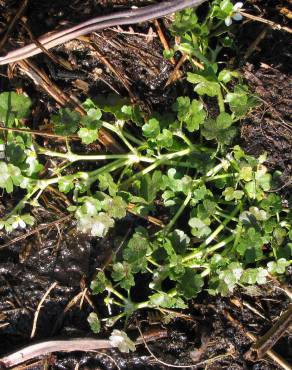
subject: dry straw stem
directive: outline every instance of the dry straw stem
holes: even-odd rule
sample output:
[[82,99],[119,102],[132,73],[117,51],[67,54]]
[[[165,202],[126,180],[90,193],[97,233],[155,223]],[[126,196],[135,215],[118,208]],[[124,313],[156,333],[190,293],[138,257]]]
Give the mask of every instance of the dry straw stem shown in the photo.
[[292,319],[292,303],[288,309],[284,312],[273,326],[260,338],[256,342],[245,355],[245,358],[252,361],[256,361],[262,358],[267,352],[271,348],[272,348],[283,335],[288,328],[290,323]]
[[292,29],[286,26],[283,26],[279,24],[274,22],[258,16],[252,15],[243,11],[240,11],[240,14],[249,19],[262,23],[266,24],[272,28],[272,29],[281,31],[285,31],[289,33],[292,33]]
[[[231,315],[228,311],[225,311],[225,317],[230,321],[233,326],[242,331],[243,331],[246,336],[254,342],[256,342],[257,338],[256,336],[245,329],[241,323],[232,316]],[[268,350],[266,353],[272,360],[285,370],[292,370],[292,368],[290,364],[284,359],[279,355],[272,350]]]

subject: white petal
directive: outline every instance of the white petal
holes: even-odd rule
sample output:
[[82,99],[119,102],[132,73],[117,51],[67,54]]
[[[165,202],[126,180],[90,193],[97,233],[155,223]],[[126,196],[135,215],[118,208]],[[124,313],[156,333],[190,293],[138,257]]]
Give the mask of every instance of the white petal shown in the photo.
[[227,17],[226,19],[225,17],[225,22],[226,26],[230,26],[232,24],[232,20],[231,17]]
[[243,7],[243,3],[242,2],[238,2],[233,6],[233,10],[235,11]]
[[232,15],[232,19],[236,21],[240,21],[244,18],[243,17],[240,13],[235,13]]
[[20,228],[25,228],[26,226],[25,222],[21,219],[20,219],[18,223]]

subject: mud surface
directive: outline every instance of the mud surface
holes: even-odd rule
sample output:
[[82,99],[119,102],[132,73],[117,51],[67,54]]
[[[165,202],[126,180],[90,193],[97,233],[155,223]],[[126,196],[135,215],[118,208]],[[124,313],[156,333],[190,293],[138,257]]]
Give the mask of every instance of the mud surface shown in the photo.
[[[0,230],[0,356],[37,341],[51,339],[85,337],[92,336],[86,317],[94,308],[101,317],[107,313],[99,300],[91,296],[88,288],[97,268],[105,265],[116,247],[116,234],[101,241],[76,233],[74,222],[65,216],[66,203],[49,192],[40,199],[41,206],[35,215],[39,225],[50,224],[25,237],[22,232],[14,232],[8,237]],[[281,288],[272,281],[263,288],[237,291],[232,298],[215,298],[202,294],[190,304],[183,317],[162,317],[152,312],[140,312],[131,319],[128,330],[134,339],[138,336],[137,325],[141,327],[145,337],[154,339],[147,344],[154,356],[141,344],[135,354],[122,354],[114,350],[96,353],[56,353],[22,368],[29,369],[169,369],[165,363],[182,366],[203,362],[192,368],[273,370],[281,368],[267,357],[256,363],[247,362],[243,355],[249,348],[252,342],[246,335],[246,330],[258,336],[266,332],[288,306],[289,300]],[[74,41],[53,50],[60,57],[70,60],[75,67],[71,76],[62,74],[63,68],[53,72],[44,54],[33,58],[33,62],[66,94],[72,94],[82,101],[86,95],[117,93],[126,97],[131,101],[141,104],[146,113],[154,109],[168,109],[177,95],[188,94],[188,89],[182,79],[166,88],[165,84],[173,69],[171,63],[163,58],[161,44],[154,32],[154,24],[150,23],[123,29],[124,33],[108,30],[92,36],[93,46],[85,41]],[[262,98],[264,104],[242,122],[241,131],[242,143],[248,152],[257,155],[264,151],[268,153],[268,167],[284,172],[279,180],[279,189],[287,200],[291,189],[292,161],[291,93],[291,50],[290,36],[283,32],[268,29],[265,37],[245,60],[244,56],[251,44],[262,31],[264,26],[253,22],[246,22],[240,28],[237,36],[241,56],[237,62],[251,88]],[[47,31],[84,20],[96,15],[132,5],[146,4],[146,1],[101,1],[61,0],[50,2],[39,0],[31,0],[24,14],[24,20],[35,37]],[[7,67],[0,67],[0,81],[1,91],[20,88],[27,92],[35,103],[34,128],[38,128],[47,116],[58,108],[59,104],[25,75],[19,71],[10,70],[7,78]],[[290,1],[266,1],[252,0],[247,7],[255,13],[278,23],[287,25],[289,20],[281,10],[291,5]],[[18,1],[0,0],[0,31],[19,6]],[[288,361],[292,360],[292,333],[288,331],[273,349]],[[6,46],[7,51],[13,49],[16,45],[29,42],[29,36],[18,23]],[[53,283],[57,283],[43,304],[38,317],[35,337],[31,339],[33,320],[38,304]],[[0,198],[0,216],[16,202],[12,197]],[[129,218],[119,228],[126,230],[144,221]],[[169,37],[167,29],[169,20],[161,21],[165,34]],[[101,337],[108,338],[109,330],[101,332]],[[55,224],[56,216],[64,221]],[[118,74],[110,70],[108,61]]]

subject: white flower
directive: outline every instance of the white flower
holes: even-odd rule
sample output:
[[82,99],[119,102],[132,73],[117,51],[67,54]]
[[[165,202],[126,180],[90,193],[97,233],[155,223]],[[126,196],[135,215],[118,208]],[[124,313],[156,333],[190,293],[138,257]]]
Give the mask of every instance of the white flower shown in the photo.
[[230,26],[232,24],[232,20],[239,21],[243,19],[242,15],[240,13],[240,9],[242,8],[243,4],[242,2],[237,2],[233,7],[233,9],[229,16],[225,18],[225,22],[226,26]]
[[118,348],[121,352],[128,353],[130,352],[128,351],[135,351],[135,345],[133,341],[129,338],[125,332],[114,329],[109,339],[112,346],[114,347],[118,347]]

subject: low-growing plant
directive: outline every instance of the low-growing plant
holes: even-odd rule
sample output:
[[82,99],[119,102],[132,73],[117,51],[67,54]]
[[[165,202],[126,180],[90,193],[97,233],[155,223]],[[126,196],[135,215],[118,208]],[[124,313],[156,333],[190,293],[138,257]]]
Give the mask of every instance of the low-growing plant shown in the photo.
[[[238,72],[220,66],[217,59],[222,48],[233,45],[225,22],[236,10],[229,0],[215,0],[202,21],[193,9],[178,14],[172,29],[182,39],[172,52],[180,51],[187,54],[193,67],[186,80],[194,86],[194,96],[179,96],[168,113],[156,113],[146,118],[139,108],[114,97],[88,99],[82,104],[87,113],[84,117],[69,108],[60,109],[51,118],[55,133],[66,138],[66,151],[51,149],[24,130],[29,120],[32,103],[27,96],[9,92],[0,93],[0,120],[8,130],[2,137],[5,159],[0,162],[0,186],[6,194],[13,193],[15,188],[21,188],[22,199],[0,220],[0,228],[7,232],[34,224],[34,218],[29,214],[30,207],[37,207],[41,195],[46,188],[53,186],[70,197],[72,204],[67,210],[75,217],[79,231],[101,239],[131,211],[142,217],[159,217],[162,208],[167,222],[163,227],[137,227],[124,242],[120,252],[113,256],[112,264],[99,271],[91,285],[93,294],[103,294],[105,305],[118,307],[118,314],[107,319],[106,324],[112,325],[122,317],[127,317],[139,308],[186,308],[188,301],[205,289],[211,294],[229,295],[235,287],[265,283],[268,274],[283,274],[291,261],[292,237],[290,214],[278,194],[272,192],[273,176],[265,167],[266,155],[255,158],[247,154],[237,145],[232,144],[237,135],[238,123],[259,101],[249,90]],[[125,152],[118,154],[88,154],[85,147],[97,140],[101,128],[111,131],[124,146]],[[138,279],[147,275],[149,293],[142,302],[134,302],[132,292]],[[78,135],[86,151],[79,153],[72,150],[70,135]],[[88,322],[96,333],[101,326],[96,315],[91,315]],[[204,69],[198,70],[192,58],[198,58]],[[217,105],[217,113],[209,113],[208,104]],[[84,170],[74,171],[76,162],[82,162]],[[48,172],[44,165],[47,158],[53,159]],[[87,170],[89,161],[92,169]]]

